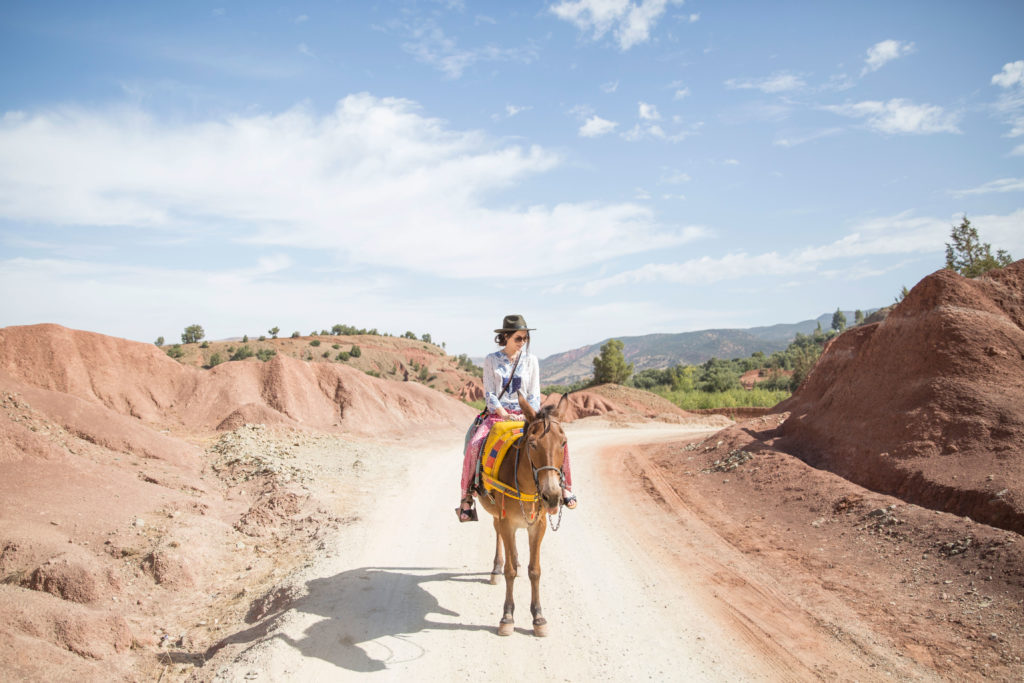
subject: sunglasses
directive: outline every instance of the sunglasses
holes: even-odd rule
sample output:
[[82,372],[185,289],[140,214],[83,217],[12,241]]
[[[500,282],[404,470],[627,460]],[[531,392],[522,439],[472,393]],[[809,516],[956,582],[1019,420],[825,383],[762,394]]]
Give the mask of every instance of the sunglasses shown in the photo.
[[524,343],[529,339],[529,335],[516,335],[511,338],[511,340],[520,343]]

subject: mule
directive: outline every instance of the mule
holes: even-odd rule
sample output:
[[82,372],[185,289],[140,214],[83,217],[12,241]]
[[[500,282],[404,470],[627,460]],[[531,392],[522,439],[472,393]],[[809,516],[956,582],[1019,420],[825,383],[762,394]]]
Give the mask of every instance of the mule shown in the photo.
[[562,487],[565,481],[562,472],[566,441],[561,422],[569,402],[564,395],[555,407],[547,406],[535,412],[520,392],[518,399],[525,419],[524,434],[511,448],[501,464],[497,479],[529,499],[535,495],[536,501],[527,502],[508,494],[491,491],[477,496],[480,504],[492,517],[497,540],[491,581],[494,585],[500,572],[504,574],[506,587],[504,607],[497,634],[505,637],[514,632],[514,611],[513,588],[519,566],[515,535],[519,528],[527,529],[530,550],[528,573],[531,584],[531,608],[534,635],[541,637],[548,635],[548,624],[542,613],[540,597],[540,548],[546,529],[544,513],[557,514],[562,503]]

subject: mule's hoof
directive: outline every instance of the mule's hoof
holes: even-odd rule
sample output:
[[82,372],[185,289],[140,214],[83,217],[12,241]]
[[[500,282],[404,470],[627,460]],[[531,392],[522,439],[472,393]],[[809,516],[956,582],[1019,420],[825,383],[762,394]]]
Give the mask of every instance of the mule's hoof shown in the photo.
[[509,623],[501,622],[498,628],[497,634],[500,636],[507,636],[511,635],[514,631],[514,622],[507,622]]
[[503,575],[499,573],[492,573],[490,575],[489,582],[491,585],[495,585],[499,582],[499,577]]
[[535,622],[533,626],[534,630],[534,635],[537,637],[547,637],[549,634],[548,624],[547,624],[546,620],[540,620],[539,622]]

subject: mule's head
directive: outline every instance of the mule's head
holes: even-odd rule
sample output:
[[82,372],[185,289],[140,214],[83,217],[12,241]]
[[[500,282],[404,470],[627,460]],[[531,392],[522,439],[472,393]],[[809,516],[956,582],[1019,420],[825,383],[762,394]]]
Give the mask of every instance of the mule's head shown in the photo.
[[562,469],[567,440],[561,424],[568,402],[564,395],[556,406],[546,406],[535,412],[520,392],[518,399],[526,421],[523,436],[524,448],[535,474],[538,494],[543,505],[551,515],[557,513],[562,497]]

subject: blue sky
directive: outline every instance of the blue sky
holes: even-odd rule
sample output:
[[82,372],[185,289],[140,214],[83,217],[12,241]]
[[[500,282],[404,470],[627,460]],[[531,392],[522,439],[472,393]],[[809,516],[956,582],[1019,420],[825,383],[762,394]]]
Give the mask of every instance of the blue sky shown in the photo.
[[878,307],[944,264],[944,243],[964,212],[992,246],[1024,258],[1024,2],[674,2],[670,0],[575,0],[515,3],[423,0],[416,2],[4,2],[0,16],[0,325],[51,322],[142,341],[175,340],[187,324],[201,323],[210,338],[322,329],[338,322],[393,332],[428,332],[452,353],[484,354],[504,313],[522,313],[535,328],[534,349],[541,357],[614,336],[794,322],[833,310]]

